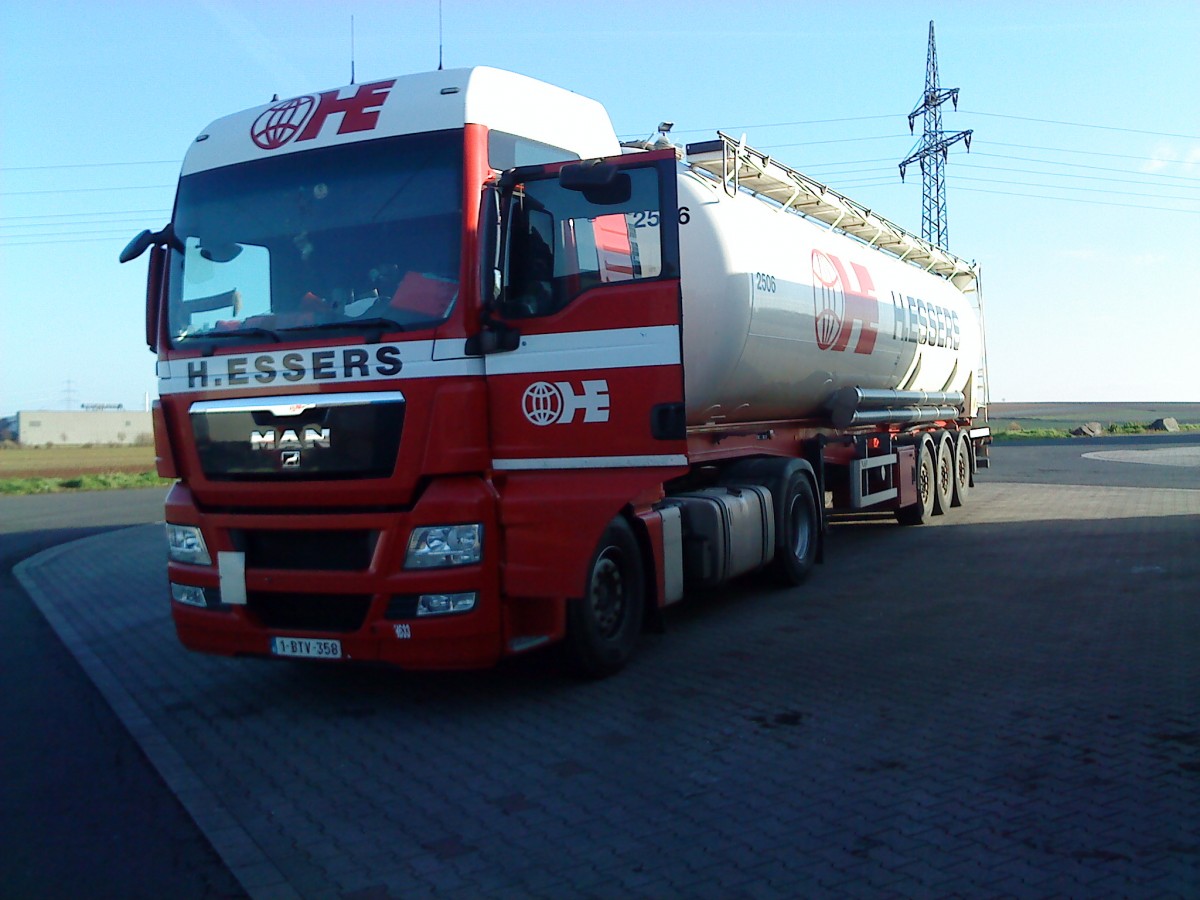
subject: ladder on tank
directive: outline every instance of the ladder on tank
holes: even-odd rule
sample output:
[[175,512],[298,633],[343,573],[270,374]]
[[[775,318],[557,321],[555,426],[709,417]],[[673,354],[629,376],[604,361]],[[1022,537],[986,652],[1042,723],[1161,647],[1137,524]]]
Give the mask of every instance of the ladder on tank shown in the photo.
[[822,183],[777,161],[722,132],[718,132],[718,140],[690,144],[686,146],[688,164],[717,178],[730,196],[744,189],[776,205],[780,210],[799,214],[920,268],[946,278],[965,294],[976,291],[978,274],[976,266],[932,244]]

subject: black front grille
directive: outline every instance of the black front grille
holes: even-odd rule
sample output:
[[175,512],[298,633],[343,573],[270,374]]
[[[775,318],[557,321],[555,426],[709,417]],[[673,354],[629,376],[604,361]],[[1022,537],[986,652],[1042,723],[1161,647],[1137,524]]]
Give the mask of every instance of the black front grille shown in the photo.
[[389,601],[384,617],[389,620],[403,620],[416,618],[419,598],[417,594],[411,595],[393,595]]
[[247,608],[263,626],[274,629],[291,629],[303,631],[354,632],[361,628],[368,612],[371,599],[370,595],[301,594],[250,592],[247,598]]
[[[217,401],[194,403],[189,413],[197,453],[205,476],[214,481],[243,480],[309,480],[389,477],[394,470],[404,421],[405,404],[401,396],[369,395],[360,402],[346,399],[346,395],[330,394],[307,397],[250,398],[242,402]],[[301,412],[281,414],[276,407],[286,407],[288,400],[303,400]]]
[[378,531],[356,529],[308,531],[300,530],[268,530],[247,529],[234,531],[231,536],[234,546],[246,554],[247,568],[270,568],[275,569],[361,571],[369,568],[378,538]]

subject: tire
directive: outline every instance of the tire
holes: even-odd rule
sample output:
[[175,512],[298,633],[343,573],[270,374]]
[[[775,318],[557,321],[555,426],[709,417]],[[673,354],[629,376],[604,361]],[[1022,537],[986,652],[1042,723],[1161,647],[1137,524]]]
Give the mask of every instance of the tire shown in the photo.
[[965,503],[969,494],[971,479],[971,459],[970,442],[965,432],[959,431],[955,445],[954,456],[954,494],[951,505],[956,507],[961,506]]
[[952,506],[955,479],[954,446],[950,435],[945,432],[940,432],[935,438],[936,450],[935,456],[934,515],[942,515],[948,512]]
[[624,519],[616,518],[606,527],[590,563],[582,597],[573,599],[568,605],[566,649],[570,663],[583,676],[593,678],[605,677],[619,671],[631,659],[641,631],[645,602],[644,570],[641,550],[631,529]]
[[902,525],[908,526],[925,524],[933,513],[935,488],[935,470],[932,441],[922,441],[918,449],[916,479],[917,485],[918,503],[900,508],[896,513],[897,521]]
[[793,469],[782,488],[782,501],[777,508],[779,512],[776,518],[776,555],[769,570],[774,580],[785,586],[798,586],[806,580],[816,561],[818,548],[820,527],[812,484],[803,470]]
[[721,483],[730,486],[752,484],[766,487],[771,491],[775,524],[775,557],[764,570],[770,580],[783,586],[798,586],[804,582],[818,558],[822,538],[821,509],[817,504],[811,469],[794,459],[769,457],[746,460],[733,464],[722,474]]

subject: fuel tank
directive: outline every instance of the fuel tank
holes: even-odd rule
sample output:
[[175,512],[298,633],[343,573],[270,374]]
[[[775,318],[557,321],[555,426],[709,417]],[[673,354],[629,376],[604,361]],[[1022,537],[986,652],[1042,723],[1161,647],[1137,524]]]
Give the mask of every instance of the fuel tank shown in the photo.
[[827,419],[830,398],[841,388],[965,393],[969,415],[981,344],[978,318],[967,296],[947,280],[742,191],[730,196],[719,182],[681,166],[679,184],[684,360],[687,421],[690,426],[803,418]]

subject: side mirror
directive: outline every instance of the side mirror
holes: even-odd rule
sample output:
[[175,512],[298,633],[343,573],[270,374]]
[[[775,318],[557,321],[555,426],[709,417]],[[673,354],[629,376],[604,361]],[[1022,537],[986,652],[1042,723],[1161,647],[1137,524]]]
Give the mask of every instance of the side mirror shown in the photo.
[[479,251],[479,286],[482,308],[486,310],[492,307],[499,298],[501,289],[501,273],[499,267],[500,242],[499,237],[500,203],[499,190],[493,185],[485,185],[481,199],[478,227]]
[[163,288],[165,282],[167,250],[159,245],[152,250],[148,269],[146,294],[145,337],[148,348],[153,352],[157,352],[162,304]]
[[156,243],[156,235],[148,230],[143,230],[130,241],[119,255],[119,263],[127,263],[141,256],[145,251]]
[[200,249],[200,256],[209,261],[220,263],[227,263],[238,257],[244,248],[241,244],[233,243],[207,245]]
[[173,226],[169,223],[156,233],[145,229],[133,238],[119,255],[119,263],[125,263],[136,259],[152,246],[163,245],[182,252],[185,247],[174,234]]
[[565,189],[582,193],[588,202],[596,205],[607,206],[623,204],[628,202],[632,195],[632,183],[629,175],[611,164],[595,160],[564,166],[559,173],[559,185]]

